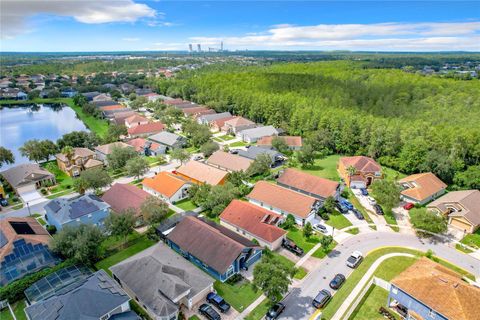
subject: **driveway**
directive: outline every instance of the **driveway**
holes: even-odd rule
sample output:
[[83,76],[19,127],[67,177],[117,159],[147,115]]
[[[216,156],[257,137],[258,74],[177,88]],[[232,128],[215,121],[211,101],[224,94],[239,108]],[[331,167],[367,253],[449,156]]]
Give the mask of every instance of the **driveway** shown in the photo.
[[415,233],[410,222],[409,214],[408,211],[403,208],[403,206],[399,206],[397,207],[392,209],[393,214],[396,220],[398,225],[401,227],[399,232],[402,233],[408,233],[412,234]]
[[376,214],[374,209],[373,207],[369,202],[367,196],[362,195],[360,190],[358,189],[351,189],[355,196],[363,207],[367,210],[370,217],[376,226],[378,231],[391,231],[391,229],[387,226],[386,225],[386,221],[384,217]]
[[22,193],[19,194],[20,198],[22,199],[24,203],[29,203],[29,205],[32,205],[46,201],[45,200],[45,198],[37,191],[39,190],[33,190],[31,191],[30,191]]
[[351,237],[340,244],[325,258],[310,273],[304,280],[299,288],[293,288],[284,300],[286,307],[285,311],[280,319],[308,319],[316,311],[311,305],[312,299],[321,289],[328,288],[328,283],[338,272],[348,276],[353,270],[347,267],[345,263],[346,260],[352,252],[357,250],[361,252],[365,255],[372,250],[384,246],[400,246],[414,248],[425,252],[430,249],[434,251],[436,255],[455,264],[479,277],[480,275],[480,261],[468,255],[461,253],[455,249],[447,246],[437,240],[431,239],[427,240],[418,238],[412,235],[389,232],[372,232],[358,235]]

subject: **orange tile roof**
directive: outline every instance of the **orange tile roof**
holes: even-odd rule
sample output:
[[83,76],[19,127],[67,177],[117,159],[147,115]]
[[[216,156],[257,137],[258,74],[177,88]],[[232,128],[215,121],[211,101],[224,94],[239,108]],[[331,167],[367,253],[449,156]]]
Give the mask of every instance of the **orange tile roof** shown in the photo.
[[[136,138],[125,142],[129,145],[133,147],[134,147],[135,151],[139,152],[143,151],[143,147],[144,147],[147,140],[143,138]],[[152,150],[156,150],[160,145],[157,143],[149,141],[151,142],[151,146],[150,147]]]
[[151,122],[151,123],[139,125],[128,129],[128,134],[132,135],[136,134],[140,134],[157,133],[162,131],[165,129],[165,125],[160,122]]
[[253,162],[253,160],[243,157],[218,150],[209,157],[206,162],[209,164],[216,165],[231,171],[246,171],[250,166]]
[[214,125],[219,128],[222,128],[224,126],[225,122],[235,118],[235,116],[232,116],[228,117],[211,121],[210,120],[210,125]]
[[282,184],[313,194],[320,196],[324,198],[335,195],[339,184],[338,182],[333,181],[312,175],[295,169],[287,168],[281,175],[277,180],[278,183]]
[[224,221],[230,224],[240,228],[248,232],[253,236],[271,243],[286,235],[286,231],[276,226],[276,224],[283,217],[253,204],[235,199],[225,209],[220,216],[220,220]]
[[258,181],[253,189],[247,197],[248,199],[252,199],[281,210],[288,214],[293,214],[302,218],[306,218],[310,215],[313,206],[317,200],[314,198],[291,190],[280,186],[263,181]]
[[211,166],[201,162],[192,160],[187,163],[183,165],[176,170],[178,173],[195,180],[215,186],[222,182],[228,174],[228,172]]
[[240,116],[238,116],[231,120],[226,121],[225,124],[227,124],[233,127],[256,124],[254,122],[250,120]]
[[421,201],[439,192],[448,186],[443,182],[431,172],[423,173],[414,174],[399,180],[399,183],[406,183],[411,184],[414,186],[400,192],[404,195],[417,200]]
[[292,147],[301,147],[302,145],[302,137],[300,136],[266,136],[257,141],[257,146],[272,146],[272,142],[273,138],[277,137],[285,142],[287,146]]
[[479,318],[480,310],[480,289],[463,281],[460,275],[424,257],[405,270],[391,281],[393,285],[399,288],[427,306],[443,315],[451,320],[475,320]]
[[376,172],[381,171],[381,166],[373,159],[369,157],[363,156],[353,156],[351,157],[344,157],[340,158],[340,161],[344,164],[345,168],[352,166],[356,168],[357,172],[367,173],[372,172]]
[[125,122],[129,124],[134,123],[136,123],[148,121],[148,119],[140,115],[136,114],[133,115],[125,119]]
[[125,109],[126,107],[122,105],[112,105],[108,106],[100,107],[99,109],[103,111],[108,111],[121,109]]
[[178,190],[186,184],[186,181],[171,173],[165,172],[160,172],[152,178],[146,178],[142,181],[142,185],[146,186],[169,198],[173,196]]

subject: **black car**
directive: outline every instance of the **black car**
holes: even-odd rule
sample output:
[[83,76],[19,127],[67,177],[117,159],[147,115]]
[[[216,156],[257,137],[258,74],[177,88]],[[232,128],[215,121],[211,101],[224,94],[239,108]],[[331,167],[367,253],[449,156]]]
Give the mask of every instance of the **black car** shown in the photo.
[[342,274],[337,274],[331,281],[329,284],[330,288],[337,290],[342,286],[346,279],[344,275]]
[[225,313],[229,311],[231,306],[220,296],[213,292],[212,292],[208,294],[206,300],[210,303],[214,305],[216,307],[223,313]]
[[285,309],[285,305],[282,303],[277,303],[269,309],[265,317],[266,320],[272,320],[277,319],[284,310]]
[[325,307],[331,299],[332,297],[331,293],[327,290],[323,289],[317,295],[312,302],[312,305],[317,309]]
[[221,320],[221,318],[220,316],[210,305],[206,304],[202,304],[199,308],[199,313],[206,317],[209,320]]
[[374,207],[376,214],[381,215],[385,214],[384,213],[383,210],[381,206],[377,204],[376,204],[372,207]]
[[8,206],[8,200],[4,198],[1,198],[0,201],[0,205],[4,207]]
[[344,204],[338,203],[337,202],[336,206],[339,212],[341,212],[343,214],[348,213],[348,208],[343,205]]
[[302,249],[296,245],[293,241],[287,238],[288,239],[283,239],[282,243],[282,247],[283,247],[289,251],[299,256],[303,255],[304,253],[303,249]]
[[364,217],[362,213],[358,210],[354,208],[352,211],[356,218],[360,220],[364,220]]

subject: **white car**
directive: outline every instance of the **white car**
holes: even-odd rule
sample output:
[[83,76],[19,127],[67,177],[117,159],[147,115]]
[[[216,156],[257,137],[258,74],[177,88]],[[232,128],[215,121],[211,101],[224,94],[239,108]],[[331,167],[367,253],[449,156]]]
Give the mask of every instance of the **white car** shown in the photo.
[[346,265],[351,268],[355,268],[360,264],[363,259],[363,257],[362,253],[358,251],[354,251],[351,255],[347,260]]
[[372,206],[376,204],[376,200],[372,197],[371,196],[367,196],[367,199],[370,205],[372,205]]
[[324,225],[320,224],[315,224],[314,226],[313,224],[313,229],[322,233],[326,234],[328,233],[328,229]]

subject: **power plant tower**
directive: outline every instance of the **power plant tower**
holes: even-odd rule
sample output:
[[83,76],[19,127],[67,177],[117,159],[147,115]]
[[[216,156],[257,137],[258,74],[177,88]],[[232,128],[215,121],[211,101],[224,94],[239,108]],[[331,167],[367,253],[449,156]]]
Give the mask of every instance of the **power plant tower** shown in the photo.
[[190,53],[193,52],[193,48],[192,44],[189,44],[189,51]]
[[198,52],[199,52],[203,51],[201,49],[201,45],[199,44],[197,44],[197,48]]
[[220,51],[224,52],[223,51],[223,41],[221,41]]

